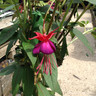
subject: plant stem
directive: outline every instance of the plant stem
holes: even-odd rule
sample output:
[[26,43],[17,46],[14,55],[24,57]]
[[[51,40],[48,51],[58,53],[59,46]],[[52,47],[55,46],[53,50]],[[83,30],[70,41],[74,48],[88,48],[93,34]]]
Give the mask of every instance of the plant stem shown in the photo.
[[59,45],[60,45],[65,37],[66,36],[67,36],[70,31],[70,29],[71,31],[74,26],[83,15],[89,8],[91,4],[89,3],[87,6],[79,16],[74,23],[74,24],[68,31],[65,35],[61,40],[59,43]]
[[66,12],[63,17],[62,21],[60,25],[59,31],[61,31],[61,29],[65,20],[66,17],[72,5],[73,0],[71,0],[66,11]]
[[64,22],[67,15],[72,5],[73,1],[74,0],[71,0],[66,11],[66,12],[63,17],[62,21],[60,25],[59,30],[56,35],[56,38],[58,36],[59,32],[60,32]]
[[20,13],[16,4],[15,0],[12,0],[12,1],[15,6],[16,11],[17,9],[17,15],[22,26],[22,19],[21,21]]
[[89,3],[87,6],[80,15],[75,22],[75,23],[78,22],[78,21],[88,9],[89,8],[91,4]]
[[62,6],[65,4],[66,0],[64,0]]
[[26,6],[26,0],[24,0],[24,24],[26,24],[27,15],[26,11],[27,13]]
[[17,9],[17,15],[19,19],[22,29],[23,32],[22,35],[25,39],[26,40],[27,40],[25,36],[24,29],[21,17],[20,18],[20,13],[16,4],[15,0],[12,0],[12,1],[15,6],[16,11]]
[[45,25],[44,27],[45,23],[45,22],[48,12],[49,14],[49,11],[55,0],[52,1],[52,2],[45,15],[43,23],[43,29],[42,30],[44,35],[45,31]]
[[30,0],[28,0],[28,4],[30,9],[30,13],[31,19],[31,21],[33,17],[32,16],[32,9],[31,5]]
[[42,76],[40,72],[38,76],[38,81],[41,81],[42,80]]
[[[89,29],[91,30],[88,30],[82,33],[85,34],[83,35],[91,33],[94,29]],[[77,36],[76,38],[72,40],[68,45],[67,43],[67,47],[79,38]]]
[[34,85],[36,85],[37,81],[37,74],[38,73],[34,72]]
[[49,11],[55,0],[53,0],[51,4],[46,13],[45,16],[44,21],[46,19],[47,15],[49,12]]
[[57,8],[59,1],[60,0],[57,0],[56,3],[54,10],[52,15],[51,20],[48,27],[47,33],[47,35],[51,27],[53,21],[54,15],[55,17],[55,12]]
[[81,4],[85,10],[86,7],[83,1],[81,0],[80,0],[81,2]]
[[35,9],[33,10],[36,10],[36,0],[34,0]]
[[[78,6],[78,4],[76,4],[73,9],[66,23],[65,28],[67,28],[67,26],[71,19]],[[64,33],[66,31],[64,30],[63,30],[59,37],[58,36],[57,40],[61,40],[60,39]]]

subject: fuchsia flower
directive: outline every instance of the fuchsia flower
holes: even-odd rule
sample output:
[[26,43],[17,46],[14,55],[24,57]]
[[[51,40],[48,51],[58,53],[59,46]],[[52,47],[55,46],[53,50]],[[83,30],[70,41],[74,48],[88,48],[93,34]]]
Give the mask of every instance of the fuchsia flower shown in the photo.
[[20,14],[21,13],[22,13],[24,9],[24,6],[23,8],[22,3],[19,7]]
[[54,61],[55,62],[56,62],[52,54],[52,52],[53,54],[56,50],[55,46],[52,41],[48,40],[51,39],[54,34],[55,34],[54,31],[55,31],[59,28],[54,29],[56,30],[51,31],[48,35],[39,33],[40,32],[35,32],[37,36],[33,37],[34,38],[29,38],[29,40],[35,39],[39,39],[37,40],[42,41],[36,45],[33,50],[33,54],[39,54],[41,51],[44,55],[41,61],[41,62],[37,68],[38,72],[37,70],[37,74],[38,74],[42,66],[42,65],[44,61],[44,68],[43,72],[47,74],[48,74],[48,73],[50,69],[50,76],[52,73],[51,63],[52,65]]
[[49,33],[48,35],[39,33],[40,32],[35,32],[37,36],[33,37],[34,38],[29,38],[29,40],[34,39],[38,39],[40,42],[41,40],[41,42],[37,44],[33,50],[33,54],[39,54],[41,52],[45,54],[51,54],[55,52],[56,50],[55,46],[52,41],[48,40],[52,38],[52,36],[56,33],[52,33],[58,29],[57,27],[56,29]]
[[[53,3],[51,7],[51,9],[54,9],[55,7],[55,3]],[[51,5],[52,1],[49,1],[48,4]]]

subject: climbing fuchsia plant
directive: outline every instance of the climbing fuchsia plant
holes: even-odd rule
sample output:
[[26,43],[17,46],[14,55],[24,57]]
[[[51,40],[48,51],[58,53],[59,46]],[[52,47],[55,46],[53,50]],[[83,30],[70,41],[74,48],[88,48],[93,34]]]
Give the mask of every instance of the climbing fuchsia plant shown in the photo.
[[[6,57],[7,57],[10,51],[10,50],[17,41],[19,41],[19,45],[17,45],[16,49],[16,53],[14,57],[14,63],[13,63],[4,69],[0,70],[0,75],[7,75],[11,73],[13,73],[12,84],[12,96],[16,96],[18,93],[23,95],[24,96],[55,96],[55,92],[61,95],[62,96],[63,95],[58,82],[57,78],[58,72],[57,70],[58,66],[62,65],[62,62],[64,58],[68,53],[67,48],[67,44],[66,37],[69,33],[73,39],[76,35],[85,45],[92,53],[92,49],[89,44],[85,36],[79,31],[75,28],[74,29],[75,26],[83,24],[83,28],[85,25],[81,22],[79,22],[79,20],[86,10],[92,7],[91,2],[86,6],[85,6],[83,2],[81,2],[83,0],[49,0],[44,0],[40,1],[32,0],[12,0],[12,2],[8,1],[8,0],[3,3],[3,6],[7,3],[12,6],[9,6],[3,10],[0,14],[2,14],[7,11],[10,10],[14,10],[14,13],[12,19],[13,25],[9,27],[5,28],[1,31],[0,32],[0,45],[4,44],[5,42],[10,41],[8,47],[6,51]],[[79,17],[77,17],[75,22],[71,22],[71,19],[74,14],[76,14],[76,11],[80,2],[83,6],[84,10]],[[69,11],[71,12],[71,15],[69,16],[67,21],[66,22],[66,17]],[[60,14],[64,12],[64,16]],[[54,30],[52,31],[50,33],[50,30]],[[63,19],[61,21],[60,17],[61,18]],[[90,0],[85,0],[88,1]],[[70,7],[73,6],[72,8]]]

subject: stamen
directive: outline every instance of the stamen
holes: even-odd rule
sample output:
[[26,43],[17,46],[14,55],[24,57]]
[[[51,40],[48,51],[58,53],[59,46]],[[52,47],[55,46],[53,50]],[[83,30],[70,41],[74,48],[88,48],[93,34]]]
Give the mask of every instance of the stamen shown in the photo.
[[43,63],[44,57],[43,55],[43,57],[40,64],[39,65],[36,69],[38,70],[36,74],[38,75],[39,72]]
[[41,61],[41,62],[36,69],[37,69],[41,66],[42,66],[44,58],[44,55]]
[[50,71],[50,76],[52,74],[52,70],[51,66],[50,57],[49,58],[49,65],[50,69],[49,67]]
[[[43,69],[43,74],[45,72],[46,68],[45,68],[45,64],[46,64],[45,60],[44,60],[44,69]],[[45,58],[44,58],[45,59]]]
[[46,57],[46,68],[45,73],[48,74],[47,67],[48,67],[47,62],[47,55]]

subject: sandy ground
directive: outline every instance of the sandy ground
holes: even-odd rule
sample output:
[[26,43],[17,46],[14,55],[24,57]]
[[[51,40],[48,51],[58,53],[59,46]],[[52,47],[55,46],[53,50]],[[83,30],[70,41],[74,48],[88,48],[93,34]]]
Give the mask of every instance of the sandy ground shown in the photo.
[[11,20],[12,22],[12,17],[6,17],[8,18],[4,18],[0,20],[0,29],[4,29],[3,28],[13,25],[12,24]]
[[[87,48],[83,45],[81,41],[78,40],[74,42],[74,43],[69,46],[68,45],[69,56],[66,56],[64,59],[63,64],[62,66],[58,68],[58,78],[61,88],[63,92],[63,96],[96,96],[96,75],[95,77],[96,73],[96,51],[95,42],[96,42],[93,37],[89,34],[86,35],[86,36],[91,45],[94,50],[94,55],[91,54]],[[92,27],[91,16],[89,12],[88,10],[85,15],[80,19],[80,21],[84,20],[87,21],[88,19],[89,23],[86,27],[88,28],[86,29],[91,29]],[[2,28],[8,24],[8,21],[6,20],[4,21],[0,21],[0,29]],[[67,37],[68,42],[68,44],[71,40],[70,36]],[[79,30],[83,32],[83,28],[78,27]],[[81,11],[82,10],[79,10],[79,14]],[[57,93],[56,96],[59,96]],[[71,19],[74,20],[74,19],[75,18]],[[4,23],[4,26],[3,25]]]
[[[83,44],[80,40],[75,41],[74,43],[69,46],[68,45],[69,56],[66,56],[63,62],[63,65],[62,66],[58,68],[58,78],[61,88],[63,92],[63,96],[96,96],[96,51],[95,42],[96,42],[92,36],[90,35],[92,34],[87,34],[86,37],[87,37],[89,42],[90,42],[90,44],[94,50],[94,54],[92,55],[89,51]],[[80,20],[81,21],[86,20],[84,21],[89,21],[89,23],[86,27],[87,29],[91,29],[92,28],[92,24],[91,19],[90,11],[87,11]],[[84,29],[79,27],[78,28],[79,30],[83,32],[84,32]],[[70,36],[67,37],[68,42],[72,41],[71,40]],[[79,14],[81,11],[82,10],[79,10]],[[74,20],[74,19],[75,18],[71,19]],[[55,95],[58,96],[60,95]]]

